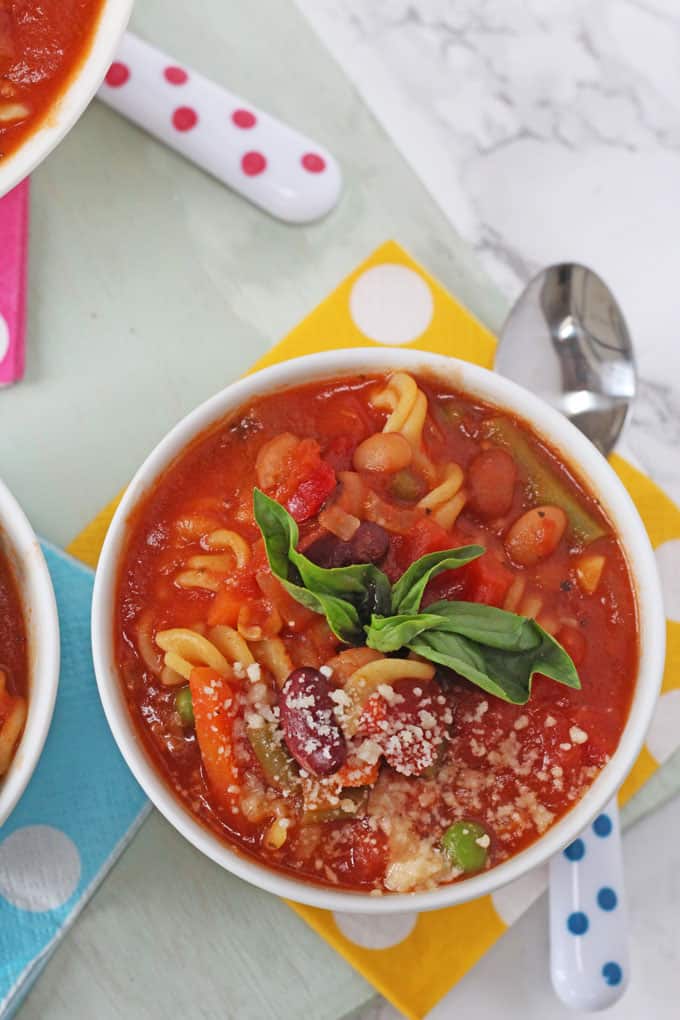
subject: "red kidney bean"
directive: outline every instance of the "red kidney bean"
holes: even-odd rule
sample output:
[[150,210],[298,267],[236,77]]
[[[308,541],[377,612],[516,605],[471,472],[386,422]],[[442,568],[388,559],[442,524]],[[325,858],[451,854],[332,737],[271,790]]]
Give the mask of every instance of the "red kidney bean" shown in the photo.
[[318,538],[306,549],[305,554],[310,560],[319,566],[326,568],[340,567],[352,564],[369,563],[377,563],[384,558],[389,548],[389,536],[381,526],[372,522],[362,522],[349,542],[344,541],[329,533]]
[[343,541],[332,534],[328,533],[315,540],[305,551],[307,558],[317,565],[325,568],[329,568],[346,566],[353,562],[350,543]]
[[478,513],[483,519],[491,519],[503,516],[511,508],[517,471],[515,463],[511,455],[501,448],[491,448],[476,455],[468,467],[466,486],[469,492],[469,507]]
[[302,768],[318,776],[331,775],[341,768],[347,758],[347,745],[334,715],[334,704],[330,696],[331,688],[328,678],[312,667],[304,667],[295,670],[290,674],[283,688],[279,702],[280,719],[286,744],[290,752]]
[[378,563],[387,554],[389,547],[389,537],[385,529],[376,523],[370,522],[362,522],[350,541],[351,554],[353,563]]

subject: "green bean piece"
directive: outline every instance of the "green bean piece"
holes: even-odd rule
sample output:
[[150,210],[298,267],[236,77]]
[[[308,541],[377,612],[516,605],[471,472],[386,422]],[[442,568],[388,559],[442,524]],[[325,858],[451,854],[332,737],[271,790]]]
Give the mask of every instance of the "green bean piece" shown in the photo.
[[283,744],[278,742],[275,738],[275,727],[271,722],[259,727],[248,727],[247,734],[251,746],[269,784],[282,792],[291,794],[297,792],[300,786],[300,780],[298,766]]
[[175,694],[175,707],[180,717],[183,726],[189,728],[194,726],[194,715],[192,697],[190,688],[187,686],[182,688]]
[[537,504],[553,504],[562,508],[567,515],[572,530],[576,537],[587,543],[605,534],[605,527],[582,506],[578,499],[573,496],[559,478],[553,474],[547,466],[543,464],[520,430],[512,423],[504,419],[495,418],[486,422],[485,430],[487,437],[496,440],[511,453],[517,463],[526,473],[530,490]]
[[348,820],[352,818],[361,818],[365,813],[370,792],[369,787],[361,787],[357,788],[344,788],[339,795],[340,802],[346,799],[352,800],[356,806],[354,812],[347,812],[339,805],[330,807],[307,810],[303,813],[302,821],[322,823],[340,820]]
[[424,495],[427,487],[423,479],[407,468],[397,471],[392,479],[389,487],[389,491],[392,496],[406,502],[415,502]]
[[489,837],[485,829],[478,823],[466,820],[462,820],[454,823],[447,829],[442,838],[442,846],[454,867],[466,873],[476,872],[482,869],[485,865],[488,853]]

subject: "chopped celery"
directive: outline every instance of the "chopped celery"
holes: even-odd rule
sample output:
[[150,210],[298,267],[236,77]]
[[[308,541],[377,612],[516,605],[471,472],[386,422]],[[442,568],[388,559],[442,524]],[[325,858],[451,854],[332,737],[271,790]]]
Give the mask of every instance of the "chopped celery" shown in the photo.
[[509,450],[518,464],[526,473],[531,490],[537,502],[541,504],[553,504],[561,507],[568,516],[571,528],[576,537],[587,544],[605,533],[605,528],[569,491],[564,483],[543,464],[521,431],[507,419],[495,418],[486,422],[486,433],[489,438],[494,439]]
[[269,784],[285,793],[292,793],[297,792],[300,786],[300,779],[296,763],[290,755],[284,745],[275,740],[274,725],[266,722],[264,726],[256,727],[248,726],[247,735],[252,748]]
[[[369,787],[360,787],[358,788],[345,788],[338,793],[339,803],[336,805],[305,810],[302,817],[302,822],[311,822],[322,823],[341,820],[349,820],[353,818],[360,817],[365,813],[369,795]],[[349,812],[342,809],[341,804],[343,800],[352,800],[355,805],[355,810]]]
[[190,688],[187,686],[181,688],[175,696],[175,706],[183,725],[188,728],[194,726],[194,717],[192,697]]

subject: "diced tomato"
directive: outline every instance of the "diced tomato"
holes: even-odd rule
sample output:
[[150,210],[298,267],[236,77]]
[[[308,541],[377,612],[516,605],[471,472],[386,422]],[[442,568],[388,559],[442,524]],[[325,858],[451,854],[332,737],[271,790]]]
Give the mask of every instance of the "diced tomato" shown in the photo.
[[337,484],[335,472],[331,466],[323,461],[320,461],[317,467],[304,480],[300,482],[296,489],[286,502],[285,506],[296,521],[300,523],[316,515]]
[[432,518],[426,516],[416,523],[410,534],[408,548],[409,564],[415,561],[427,553],[453,548],[457,543],[455,538]]
[[378,734],[382,732],[382,728],[380,724],[386,720],[388,713],[388,704],[380,694],[371,696],[364,707],[359,720],[357,732],[366,735],[370,736]]
[[463,597],[467,600],[497,607],[501,607],[513,579],[513,574],[492,554],[487,552],[463,568],[465,585],[463,591]]
[[216,670],[206,667],[197,667],[192,670],[190,682],[196,734],[207,779],[219,803],[230,808],[237,800],[236,787],[239,783],[238,769],[234,758],[232,734],[235,715],[235,701],[233,689]]
[[368,824],[367,819],[350,822],[343,822],[332,848],[328,850],[329,862],[342,881],[352,886],[360,886],[374,883],[384,872],[387,854],[387,838],[380,829],[374,831]]
[[[392,686],[400,701],[388,706],[387,716],[388,726],[387,731],[381,728],[374,738],[383,746],[386,762],[403,775],[419,775],[435,765],[442,749],[442,741],[447,739],[451,717],[451,709],[438,683],[434,679],[415,683],[410,680],[399,680]],[[429,726],[423,725],[428,717]]]

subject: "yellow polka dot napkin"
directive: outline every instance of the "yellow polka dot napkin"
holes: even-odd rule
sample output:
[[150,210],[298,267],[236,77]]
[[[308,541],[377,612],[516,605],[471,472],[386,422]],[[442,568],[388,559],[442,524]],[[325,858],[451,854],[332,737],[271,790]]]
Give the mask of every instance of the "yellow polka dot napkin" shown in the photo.
[[[407,1017],[423,1018],[525,910],[545,887],[545,873],[536,871],[491,896],[440,911],[419,914],[412,912],[380,918],[330,912],[292,904],[292,908]],[[492,368],[496,339],[434,279],[393,241],[381,246],[283,340],[254,365],[252,370],[316,351],[361,346],[399,345],[453,356]],[[680,511],[656,485],[620,457],[614,456],[611,462],[630,493],[646,525],[659,561],[669,613],[667,662],[661,698],[644,747],[620,794],[626,801],[680,745]],[[94,566],[114,508],[113,503],[71,544],[71,553]]]

